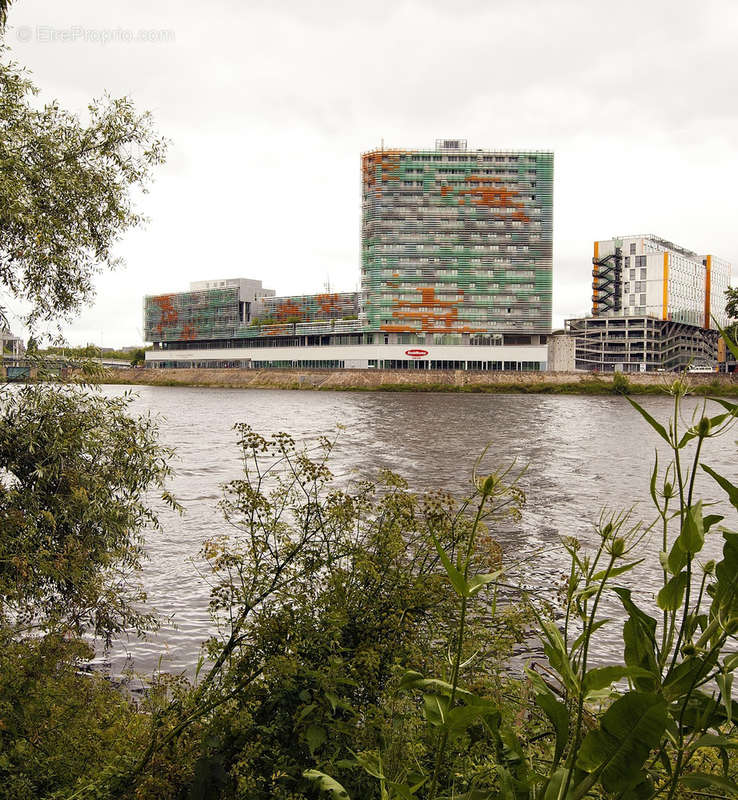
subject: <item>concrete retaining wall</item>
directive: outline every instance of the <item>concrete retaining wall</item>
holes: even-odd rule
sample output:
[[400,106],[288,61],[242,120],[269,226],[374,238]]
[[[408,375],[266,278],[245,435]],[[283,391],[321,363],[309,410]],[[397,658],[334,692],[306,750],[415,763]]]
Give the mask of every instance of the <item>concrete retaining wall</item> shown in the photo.
[[[487,387],[499,391],[508,386],[514,391],[544,385],[570,385],[584,382],[591,384],[596,379],[607,384],[612,382],[612,374],[597,374],[577,372],[488,372],[425,370],[330,370],[272,369],[265,370],[243,369],[153,369],[139,368],[115,370],[110,373],[110,383],[123,384],[208,386],[240,388],[256,388],[365,390],[400,387],[442,390],[445,386],[454,391],[463,387],[472,391],[478,386],[481,392]],[[629,382],[636,386],[668,386],[677,376],[671,373],[634,373],[627,376]],[[733,376],[713,374],[693,374],[688,377],[693,385],[709,384],[715,381],[736,387],[737,383]]]

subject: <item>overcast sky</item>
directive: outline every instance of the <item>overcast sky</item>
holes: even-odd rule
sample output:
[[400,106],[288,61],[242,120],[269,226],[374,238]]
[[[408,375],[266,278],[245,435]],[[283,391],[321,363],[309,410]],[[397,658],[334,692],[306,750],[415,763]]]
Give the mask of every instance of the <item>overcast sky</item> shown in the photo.
[[[736,189],[738,185],[738,3],[733,0],[606,2],[555,0],[434,0],[353,2],[349,0],[208,0],[129,0],[124,4],[84,0],[18,0],[11,8],[6,38],[15,59],[30,69],[43,97],[84,114],[88,100],[103,94],[130,95],[140,109],[152,110],[161,133],[172,140],[168,161],[139,206],[151,222],[126,236],[118,250],[127,266],[98,280],[97,301],[65,330],[72,344],[132,345],[141,341],[143,295],[185,289],[192,279],[253,276],[280,294],[322,291],[327,280],[335,291],[359,288],[360,152],[379,146],[429,148],[437,138],[467,138],[470,148],[552,149],[555,153],[554,230],[554,325],[590,310],[592,240],[651,232],[700,252],[712,252],[738,265]],[[141,30],[157,41],[135,42]]]

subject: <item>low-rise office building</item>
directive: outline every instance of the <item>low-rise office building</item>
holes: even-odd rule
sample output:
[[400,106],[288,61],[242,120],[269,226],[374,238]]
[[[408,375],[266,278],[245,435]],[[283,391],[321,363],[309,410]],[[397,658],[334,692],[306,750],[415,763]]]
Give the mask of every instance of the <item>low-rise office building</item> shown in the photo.
[[146,364],[152,367],[247,367],[440,369],[505,370],[537,371],[546,369],[546,336],[509,333],[470,336],[466,334],[414,333],[367,330],[362,321],[356,318],[357,293],[304,295],[280,298],[261,286],[261,282],[248,279],[191,283],[190,291],[146,297],[144,305],[145,338],[153,343],[153,350],[146,352]]

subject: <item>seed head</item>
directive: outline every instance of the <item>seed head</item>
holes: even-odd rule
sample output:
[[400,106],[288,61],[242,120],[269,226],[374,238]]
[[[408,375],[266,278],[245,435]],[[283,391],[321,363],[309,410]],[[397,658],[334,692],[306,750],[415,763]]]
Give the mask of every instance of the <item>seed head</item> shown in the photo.
[[702,438],[709,436],[711,428],[711,423],[709,418],[703,416],[700,420],[697,427],[698,435]]
[[621,537],[617,537],[612,543],[611,549],[612,555],[616,557],[620,557],[624,554],[626,547],[626,541]]

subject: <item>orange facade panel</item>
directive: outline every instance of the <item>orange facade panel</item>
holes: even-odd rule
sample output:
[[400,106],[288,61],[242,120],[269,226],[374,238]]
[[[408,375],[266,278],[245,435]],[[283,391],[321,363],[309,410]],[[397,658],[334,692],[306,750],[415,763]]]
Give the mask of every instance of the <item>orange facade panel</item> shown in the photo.
[[663,255],[663,268],[662,313],[662,320],[668,320],[668,289],[669,267],[669,254],[665,251]]
[[711,275],[712,259],[709,254],[706,258],[705,285],[704,321],[703,327],[706,329],[710,329],[711,315],[710,295],[711,293]]

